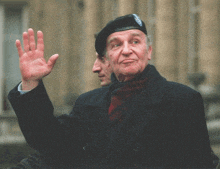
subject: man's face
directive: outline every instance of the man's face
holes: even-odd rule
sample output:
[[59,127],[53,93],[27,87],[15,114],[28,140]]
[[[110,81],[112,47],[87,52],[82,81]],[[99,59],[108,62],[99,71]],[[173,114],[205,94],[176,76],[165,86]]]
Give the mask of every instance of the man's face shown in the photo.
[[96,59],[94,64],[93,67],[92,71],[95,73],[98,73],[98,76],[101,82],[101,86],[106,86],[110,84],[111,82],[111,77],[112,69],[110,65],[108,60],[107,60],[105,56],[104,57],[100,57],[96,52],[97,59]]
[[146,36],[143,32],[137,29],[133,29],[129,30],[123,31],[112,33],[112,34],[108,36],[106,46],[107,53],[107,57],[109,60],[113,70],[116,76],[119,81],[126,81],[131,79],[135,77],[135,76],[143,71],[147,65],[149,59],[150,61],[151,57],[152,48],[147,49]]

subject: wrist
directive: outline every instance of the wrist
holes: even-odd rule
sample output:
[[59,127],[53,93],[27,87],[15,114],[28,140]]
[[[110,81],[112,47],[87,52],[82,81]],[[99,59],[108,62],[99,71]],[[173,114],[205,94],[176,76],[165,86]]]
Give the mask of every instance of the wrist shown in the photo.
[[22,80],[21,87],[22,90],[27,90],[28,91],[33,89],[38,86],[39,82],[38,80],[36,81],[31,80],[29,81]]

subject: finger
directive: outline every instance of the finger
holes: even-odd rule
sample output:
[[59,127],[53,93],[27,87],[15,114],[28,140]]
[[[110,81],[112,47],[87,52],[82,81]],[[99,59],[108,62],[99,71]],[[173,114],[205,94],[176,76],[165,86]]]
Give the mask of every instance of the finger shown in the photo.
[[20,40],[16,40],[15,44],[16,42],[16,46],[18,51],[19,58],[20,57],[23,55],[23,50],[22,49]]
[[24,32],[23,35],[23,41],[24,47],[24,51],[27,52],[29,51],[29,41],[28,43],[29,39],[28,41],[28,36],[27,32]]
[[37,49],[41,51],[44,51],[44,46],[43,35],[42,31],[38,31],[37,34],[38,39],[37,42]]
[[35,43],[34,32],[32,28],[30,28],[28,29],[29,41],[29,46],[32,51],[35,50]]
[[53,54],[55,55],[52,55],[49,59],[47,64],[50,69],[52,69],[54,66],[59,56],[58,54]]

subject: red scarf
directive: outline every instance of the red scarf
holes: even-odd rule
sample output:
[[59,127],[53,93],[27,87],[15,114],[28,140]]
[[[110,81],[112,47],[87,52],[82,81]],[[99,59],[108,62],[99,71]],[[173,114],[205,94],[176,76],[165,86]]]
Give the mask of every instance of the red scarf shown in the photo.
[[[109,117],[111,121],[118,119],[119,121],[123,120],[122,114],[121,110],[126,111],[127,109],[126,105],[124,104],[129,104],[129,102],[127,103],[125,102],[127,101],[139,92],[144,88],[146,84],[147,78],[145,78],[145,79],[137,81],[127,82],[124,84],[123,85],[123,86],[116,89],[111,93],[113,93],[111,97],[111,101],[108,112]],[[120,106],[123,108],[118,111],[116,108],[118,107]]]

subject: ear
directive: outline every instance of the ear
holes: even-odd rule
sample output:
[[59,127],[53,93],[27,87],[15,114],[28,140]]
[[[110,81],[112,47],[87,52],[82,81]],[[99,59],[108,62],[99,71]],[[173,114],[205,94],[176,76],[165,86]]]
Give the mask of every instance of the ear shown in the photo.
[[148,60],[151,60],[152,48],[152,46],[149,46],[148,49],[147,54]]

